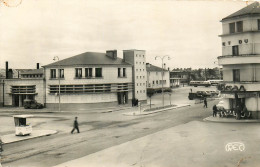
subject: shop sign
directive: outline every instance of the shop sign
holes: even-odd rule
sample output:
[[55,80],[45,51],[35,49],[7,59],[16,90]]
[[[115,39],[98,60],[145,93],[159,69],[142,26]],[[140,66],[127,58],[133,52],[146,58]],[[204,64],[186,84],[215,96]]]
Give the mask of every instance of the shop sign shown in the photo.
[[242,84],[239,88],[237,85],[232,85],[234,86],[230,85],[220,84],[218,86],[218,90],[223,91],[239,92],[245,92],[246,90],[244,86]]

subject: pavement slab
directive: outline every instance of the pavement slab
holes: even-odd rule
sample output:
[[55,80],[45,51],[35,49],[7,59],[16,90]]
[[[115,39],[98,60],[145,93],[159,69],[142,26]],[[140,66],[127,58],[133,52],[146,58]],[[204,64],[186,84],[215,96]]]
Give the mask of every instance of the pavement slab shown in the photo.
[[[96,167],[113,167],[118,166],[123,167],[138,166],[161,167],[187,167],[191,166],[196,167],[217,167],[221,166],[230,167],[238,166],[257,167],[260,163],[260,148],[259,144],[255,144],[260,140],[260,128],[258,124],[241,124],[212,123],[196,121],[192,121],[192,122],[157,132],[153,134],[118,145],[84,157],[63,163],[54,167],[83,167],[87,166]],[[245,146],[242,150],[234,149],[227,150],[227,145],[234,143],[241,143]],[[240,136],[242,132],[244,135]]]
[[33,130],[33,131],[30,135],[22,136],[17,136],[14,134],[10,134],[1,136],[2,140],[3,143],[6,144],[12,143],[25,140],[29,140],[30,139],[39,137],[52,135],[57,133],[57,131],[55,130]]

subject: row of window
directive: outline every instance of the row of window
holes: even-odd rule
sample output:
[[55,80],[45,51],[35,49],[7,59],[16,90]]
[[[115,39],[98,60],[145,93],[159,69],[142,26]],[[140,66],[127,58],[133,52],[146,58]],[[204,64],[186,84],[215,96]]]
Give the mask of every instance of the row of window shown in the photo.
[[145,76],[136,76],[136,79],[140,79],[145,78]]
[[[139,62],[139,64],[142,64],[143,63],[142,62]],[[136,60],[136,64],[138,64],[138,60],[137,62]],[[145,63],[144,61],[143,64],[146,64]]]
[[[158,84],[162,84],[162,80],[155,80],[157,81],[152,81],[152,82],[154,86],[156,82],[157,86]],[[166,80],[163,80],[163,84],[166,84]]]
[[[120,92],[124,92],[132,90],[132,84],[130,83],[122,83],[118,84],[116,83],[114,84],[91,84],[73,85],[60,85],[60,93],[64,94],[77,93],[103,93]],[[49,85],[49,93],[53,94],[59,92],[59,85]]]
[[[237,22],[229,23],[229,32],[232,33],[239,32],[243,32],[243,21],[239,21]],[[258,30],[260,30],[260,19],[257,19]]]
[[141,71],[145,71],[145,69],[136,69],[136,72]]
[[[55,78],[59,77],[60,78],[64,78],[64,69],[59,69],[58,72],[58,76],[56,70],[58,69],[51,69],[50,72],[50,78]],[[85,78],[92,78],[93,76],[93,68],[85,68]],[[82,72],[82,68],[75,68],[75,78],[82,78],[83,76]],[[103,77],[102,76],[102,68],[94,68],[95,72],[95,78]]]
[[43,76],[43,74],[22,74],[21,76],[24,78],[42,78]]
[[[140,58],[142,56],[144,59],[144,55],[139,55]],[[136,56],[137,57],[138,57],[137,53]]]
[[145,90],[141,90],[139,91],[135,91],[138,93],[136,94],[141,93],[145,93],[147,91]]
[[137,83],[137,86],[143,86],[141,85],[145,86],[145,83]]

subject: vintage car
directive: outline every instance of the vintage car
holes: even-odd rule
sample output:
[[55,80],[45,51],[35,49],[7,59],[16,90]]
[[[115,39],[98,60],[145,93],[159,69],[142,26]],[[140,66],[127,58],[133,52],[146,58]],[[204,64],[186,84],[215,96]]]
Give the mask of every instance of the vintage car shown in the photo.
[[39,103],[35,100],[27,99],[25,99],[24,102],[24,108],[27,109],[42,109],[43,108],[43,104]]

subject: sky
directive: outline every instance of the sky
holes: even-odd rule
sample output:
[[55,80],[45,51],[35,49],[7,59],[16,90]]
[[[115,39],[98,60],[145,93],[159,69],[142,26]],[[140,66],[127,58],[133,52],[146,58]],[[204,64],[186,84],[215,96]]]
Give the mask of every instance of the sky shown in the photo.
[[[41,66],[53,63],[54,56],[58,56],[60,60],[85,52],[104,52],[108,50],[114,49],[118,50],[118,56],[122,58],[123,50],[132,49],[146,50],[146,61],[157,66],[161,66],[161,60],[155,60],[155,56],[162,56],[167,55],[171,57],[171,60],[165,60],[166,66],[171,69],[176,68],[213,68],[219,66],[214,63],[221,54],[221,40],[219,36],[222,32],[222,26],[220,20],[229,15],[246,6],[246,2],[237,0],[226,0],[200,1],[194,0],[190,1],[160,0],[22,0],[21,4],[15,7],[8,7],[1,2],[0,7],[0,68],[5,68],[5,62],[9,61],[9,67],[17,69],[26,68],[36,68],[36,63],[40,63]],[[15,4],[21,0],[8,0],[7,2]]]

